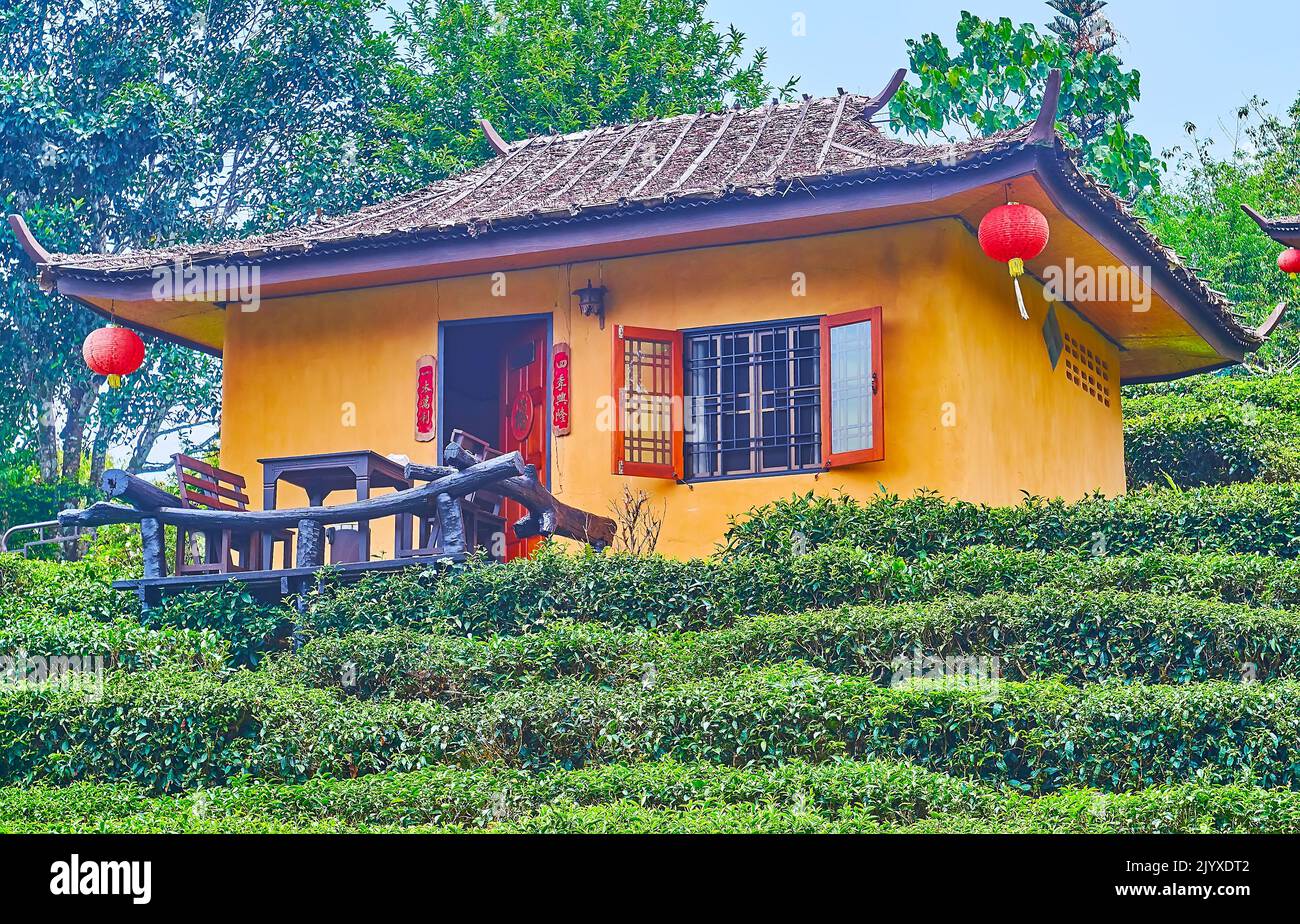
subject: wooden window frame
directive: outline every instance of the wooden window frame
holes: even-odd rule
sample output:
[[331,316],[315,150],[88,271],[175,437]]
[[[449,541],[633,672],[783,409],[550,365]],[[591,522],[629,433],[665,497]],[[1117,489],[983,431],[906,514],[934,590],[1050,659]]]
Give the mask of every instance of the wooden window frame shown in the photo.
[[[647,477],[682,481],[684,473],[684,414],[683,410],[684,378],[683,336],[680,331],[620,325],[615,325],[613,335],[612,364],[612,392],[615,403],[614,428],[612,439],[612,473],[628,477]],[[625,457],[624,400],[623,395],[625,384],[625,342],[628,339],[670,343],[671,353],[669,368],[671,372],[670,419],[672,464],[659,464],[627,461]]]
[[[827,469],[883,460],[885,439],[883,355],[882,350],[882,307],[875,307],[826,316],[821,319],[820,338],[821,362],[821,388],[822,460]],[[830,332],[834,328],[864,322],[870,323],[872,390],[872,444],[870,448],[837,453],[832,453],[831,348]]]

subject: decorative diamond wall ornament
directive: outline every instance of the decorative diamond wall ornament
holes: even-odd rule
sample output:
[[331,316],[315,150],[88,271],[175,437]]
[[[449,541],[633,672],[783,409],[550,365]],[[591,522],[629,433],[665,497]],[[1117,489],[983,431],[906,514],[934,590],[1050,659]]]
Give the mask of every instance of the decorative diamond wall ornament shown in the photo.
[[1053,370],[1056,368],[1063,351],[1063,342],[1062,331],[1053,305],[1049,305],[1049,309],[1042,330],[1042,334]]

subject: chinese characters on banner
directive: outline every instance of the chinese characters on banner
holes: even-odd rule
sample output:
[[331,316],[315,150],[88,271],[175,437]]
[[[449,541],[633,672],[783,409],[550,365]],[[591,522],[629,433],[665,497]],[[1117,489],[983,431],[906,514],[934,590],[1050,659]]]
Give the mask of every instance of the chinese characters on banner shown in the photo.
[[571,374],[570,351],[568,343],[556,343],[553,349],[552,390],[552,429],[555,436],[569,435],[571,429]]
[[436,365],[435,358],[430,355],[421,356],[417,363],[416,412],[415,437],[417,441],[425,442],[435,440],[435,397]]

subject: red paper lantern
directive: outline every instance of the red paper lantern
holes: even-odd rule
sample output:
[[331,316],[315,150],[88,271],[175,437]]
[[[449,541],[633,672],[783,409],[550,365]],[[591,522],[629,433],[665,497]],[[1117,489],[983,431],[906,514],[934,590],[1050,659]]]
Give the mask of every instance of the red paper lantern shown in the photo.
[[980,223],[978,230],[979,243],[986,255],[1000,262],[1007,263],[1015,286],[1021,317],[1027,320],[1029,316],[1025,307],[1018,278],[1025,273],[1024,262],[1041,254],[1049,241],[1049,226],[1046,217],[1034,207],[1018,203],[1009,203],[991,210]]
[[84,361],[94,373],[107,376],[110,388],[118,388],[121,384],[121,377],[135,372],[142,366],[145,356],[145,347],[140,337],[130,330],[122,327],[111,326],[92,331],[84,341],[82,349]]
[[1300,249],[1296,248],[1289,248],[1278,255],[1277,263],[1279,268],[1284,272],[1292,274],[1300,274]]

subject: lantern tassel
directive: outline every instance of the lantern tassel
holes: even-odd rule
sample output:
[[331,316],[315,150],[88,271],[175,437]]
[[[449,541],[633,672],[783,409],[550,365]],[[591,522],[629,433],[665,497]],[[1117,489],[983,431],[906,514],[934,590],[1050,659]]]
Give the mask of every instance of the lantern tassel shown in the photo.
[[1029,315],[1027,311],[1019,281],[1019,277],[1024,274],[1024,262],[1022,258],[1013,258],[1008,262],[1009,272],[1012,277],[1019,309],[1020,315],[1023,320],[1029,320]]
[[122,383],[122,377],[117,374],[111,374],[107,376],[107,382],[110,389],[117,389],[121,387]]

